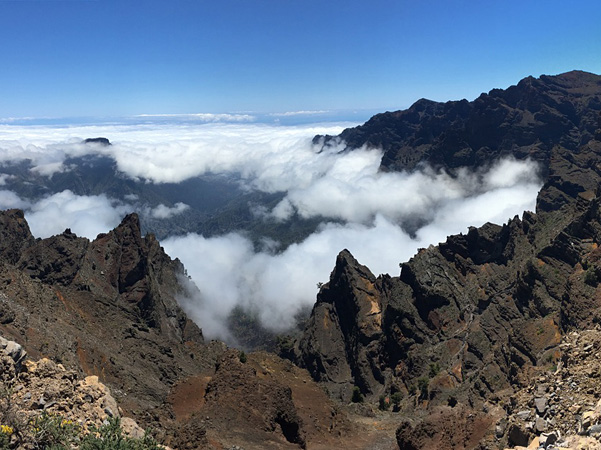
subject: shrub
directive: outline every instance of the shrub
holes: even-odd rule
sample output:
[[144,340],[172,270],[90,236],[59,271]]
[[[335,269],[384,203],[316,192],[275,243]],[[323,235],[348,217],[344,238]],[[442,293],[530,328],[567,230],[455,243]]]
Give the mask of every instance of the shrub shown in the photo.
[[11,437],[14,433],[14,429],[11,427],[7,425],[1,425],[0,428],[0,450],[9,449],[9,445],[11,441]]
[[598,281],[598,278],[595,270],[593,266],[591,266],[585,271],[584,278],[584,282],[589,285],[592,286],[596,286]]
[[85,436],[79,447],[80,450],[161,450],[162,448],[152,437],[147,434],[141,439],[137,439],[125,436],[121,428],[120,419],[116,418],[109,418],[104,425],[99,428],[94,428],[91,433]]
[[239,359],[242,364],[243,362],[243,364],[247,362],[247,356],[244,351],[240,351],[239,355]]
[[429,376],[430,378],[434,378],[440,371],[440,367],[438,363],[437,362],[435,363],[430,363],[429,368]]
[[390,404],[390,400],[387,396],[383,395],[382,394],[379,398],[379,403],[378,408],[383,411],[389,410],[388,409]]
[[358,386],[354,386],[353,388],[351,401],[354,403],[362,403],[364,400],[364,398]]
[[427,398],[428,394],[429,378],[427,377],[421,377],[417,380],[418,384],[418,388],[420,393],[420,398]]
[[392,403],[395,407],[399,407],[403,396],[401,392],[398,391],[391,395],[391,399]]
[[28,440],[31,440],[33,447],[38,449],[63,448],[68,448],[71,443],[75,442],[78,434],[81,430],[77,424],[58,415],[51,414],[44,410],[40,415],[32,418],[28,422],[26,431],[29,436]]

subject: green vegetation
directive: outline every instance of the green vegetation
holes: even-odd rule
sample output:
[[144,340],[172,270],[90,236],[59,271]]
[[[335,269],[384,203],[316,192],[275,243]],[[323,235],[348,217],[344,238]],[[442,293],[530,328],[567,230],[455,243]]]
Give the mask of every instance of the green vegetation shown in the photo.
[[589,285],[595,287],[598,283],[598,279],[594,266],[589,266],[587,270],[585,271],[584,276],[584,282]]
[[434,378],[440,371],[440,367],[438,363],[437,362],[435,363],[430,363],[429,368],[429,376],[430,378]]
[[98,429],[94,430],[89,434],[85,436],[80,446],[80,450],[159,450],[163,448],[147,433],[140,439],[132,438],[124,435],[120,425],[120,418],[110,418],[103,426]]
[[364,398],[358,386],[354,386],[353,388],[351,401],[354,403],[362,403],[364,400]]
[[420,398],[425,399],[428,397],[428,394],[429,378],[424,376],[419,378],[418,378],[417,382],[420,395]]
[[83,450],[159,450],[163,448],[147,433],[139,439],[126,436],[122,430],[119,418],[108,418],[101,427],[90,427],[89,433],[84,433],[82,427],[59,415],[44,411],[39,415],[34,417],[25,422],[17,419],[17,415],[10,417],[6,416],[2,417],[3,420],[12,419],[12,424],[0,424],[0,450],[5,450],[17,448],[25,448],[51,450],[65,450],[76,448]]
[[28,421],[25,434],[29,436],[34,448],[45,449],[57,449],[69,448],[71,443],[76,442],[81,429],[77,424],[58,415],[48,413],[47,411],[43,411],[42,414],[33,418]]
[[388,397],[384,395],[381,395],[379,398],[379,402],[378,406],[379,410],[384,411],[388,410],[390,403],[390,401]]
[[239,359],[241,363],[245,364],[247,361],[247,356],[244,351],[240,351],[239,355]]
[[399,390],[391,395],[391,399],[392,403],[395,408],[395,409],[399,408],[403,395]]

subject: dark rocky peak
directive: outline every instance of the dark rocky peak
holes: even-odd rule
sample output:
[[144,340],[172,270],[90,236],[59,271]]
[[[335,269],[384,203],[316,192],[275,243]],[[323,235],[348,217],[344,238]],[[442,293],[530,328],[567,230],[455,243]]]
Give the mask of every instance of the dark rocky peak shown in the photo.
[[[414,414],[415,407],[428,409],[440,405],[480,405],[527,381],[532,371],[541,370],[554,359],[561,335],[574,327],[592,326],[601,319],[601,303],[596,292],[601,284],[601,215],[599,208],[601,173],[601,142],[594,139],[572,151],[558,144],[549,153],[549,176],[538,197],[537,214],[528,212],[501,225],[489,224],[449,238],[444,243],[421,250],[402,266],[401,276],[376,278],[345,251],[339,255],[329,283],[322,288],[303,336],[296,345],[296,359],[336,396],[348,400],[348,392],[355,386],[368,396],[399,393],[407,399],[408,415]],[[371,316],[366,311],[371,299],[379,306],[378,318],[379,328],[366,326]]]
[[376,344],[382,333],[382,305],[378,286],[379,282],[369,270],[360,264],[346,249],[338,255],[335,268],[330,277],[330,281],[321,288],[316,304],[309,319],[304,337],[298,344],[297,352],[300,365],[306,367],[317,376],[320,381],[324,381],[333,395],[346,401],[350,401],[353,385],[357,386],[365,393],[373,393],[374,389],[379,390],[382,380],[377,381],[368,361],[377,353]]
[[99,375],[103,381],[129,393],[127,405],[133,409],[160,404],[179,374],[194,373],[196,367],[203,364],[200,353],[203,340],[201,330],[181,311],[176,299],[184,291],[178,279],[183,273],[182,264],[168,257],[153,236],[141,237],[139,221],[136,215],[128,215],[117,228],[91,242],[68,231],[46,239],[33,240],[21,212],[9,211],[0,214],[0,234],[21,237],[17,242],[29,244],[22,251],[19,259],[15,262],[15,249],[1,253],[0,276],[2,283],[3,310],[0,316],[0,331],[21,341],[29,353],[36,357],[48,355],[89,375]]
[[103,146],[107,146],[112,145],[109,140],[109,139],[102,137],[99,137],[95,138],[88,138],[83,141],[83,143],[88,144],[97,144]]
[[67,285],[73,282],[80,269],[89,244],[88,239],[78,237],[68,229],[64,233],[45,239],[40,239],[23,251],[17,264],[18,268],[31,277],[48,284],[54,284]]
[[0,211],[0,258],[5,261],[14,264],[20,257],[22,251],[33,244],[35,240],[24,217],[23,210],[11,209],[10,210]]
[[541,163],[543,176],[547,177],[552,149],[558,145],[573,152],[592,139],[598,127],[597,123],[601,105],[601,76],[576,71],[556,76],[529,77],[506,89],[495,89],[471,102],[465,100],[439,103],[421,99],[406,110],[379,114],[373,117],[363,125],[345,130],[337,137],[317,137],[315,141],[327,145],[333,140],[345,140],[348,150],[365,146],[382,149],[384,153],[381,165],[382,170],[414,170],[421,162],[451,171],[464,166],[475,168],[489,165],[498,158],[511,155],[519,159],[531,158]]

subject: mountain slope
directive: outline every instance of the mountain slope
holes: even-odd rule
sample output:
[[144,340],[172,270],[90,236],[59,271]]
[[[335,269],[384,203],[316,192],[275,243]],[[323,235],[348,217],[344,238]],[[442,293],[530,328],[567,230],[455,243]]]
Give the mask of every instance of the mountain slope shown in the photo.
[[[400,277],[375,276],[344,250],[339,256],[329,282],[322,287],[303,336],[295,344],[293,358],[336,397],[348,402],[356,389],[374,401],[380,396],[403,396],[399,407],[411,420],[401,427],[398,435],[400,448],[410,448],[410,438],[420,420],[439,414],[438,422],[455,421],[459,411],[472,410],[490,430],[475,441],[507,442],[508,436],[493,438],[494,424],[504,417],[511,392],[528,382],[533,375],[557,362],[560,340],[568,330],[590,327],[601,320],[599,245],[601,241],[601,218],[599,207],[601,172],[600,112],[601,76],[575,72],[554,77],[528,78],[506,91],[495,90],[473,102],[434,103],[421,101],[406,111],[376,116],[363,126],[341,133],[349,146],[376,145],[386,149],[382,167],[389,170],[411,169],[424,162],[450,169],[465,165],[482,166],[505,154],[540,161],[546,181],[537,199],[537,212],[511,219],[503,226],[489,224],[449,238],[439,246],[423,249],[401,267]],[[457,447],[444,440],[436,444],[420,444],[419,448],[475,448],[477,443]],[[465,424],[464,434],[474,433],[472,425]]]
[[598,128],[598,116],[601,109],[601,76],[579,71],[574,71],[555,76],[528,77],[506,90],[495,89],[471,102],[465,100],[440,103],[424,99],[418,101],[407,110],[378,114],[361,126],[344,130],[339,136],[316,136],[313,143],[325,145],[344,140],[347,150],[364,146],[383,149],[384,153],[381,166],[385,170],[412,170],[422,163],[447,169],[487,166],[502,156],[512,155],[519,159],[529,157],[540,162],[545,176],[550,163],[550,151],[557,144],[569,150],[576,150],[591,139]]

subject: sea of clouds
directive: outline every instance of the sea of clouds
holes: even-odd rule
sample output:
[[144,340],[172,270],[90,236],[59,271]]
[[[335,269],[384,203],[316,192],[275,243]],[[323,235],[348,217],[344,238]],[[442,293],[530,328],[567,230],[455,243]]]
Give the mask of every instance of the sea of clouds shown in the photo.
[[[31,160],[32,170],[43,178],[71,170],[67,158],[92,154],[113,158],[122,176],[150,183],[179,183],[189,178],[209,174],[231,175],[237,179],[243,189],[286,193],[280,203],[273,209],[257,206],[254,212],[257,220],[286,222],[296,215],[305,218],[320,218],[322,224],[311,236],[276,252],[272,243],[259,252],[243,233],[233,232],[223,236],[207,238],[197,234],[171,237],[161,242],[168,254],[181,260],[200,292],[180,300],[191,317],[199,323],[208,337],[231,339],[225,323],[234,306],[243,306],[256,312],[266,327],[280,331],[292,326],[295,314],[315,302],[317,282],[327,282],[338,252],[345,248],[376,274],[398,275],[400,262],[408,260],[418,248],[444,241],[448,235],[466,231],[469,226],[492,222],[501,224],[526,210],[534,210],[536,195],[541,185],[536,165],[529,161],[502,160],[479,172],[461,171],[455,176],[426,167],[411,173],[391,173],[378,171],[382,154],[379,150],[365,148],[342,153],[343,144],[322,150],[310,144],[315,134],[337,134],[350,124],[328,124],[289,126],[247,123],[207,123],[203,124],[153,124],[56,127],[0,125],[0,164],[25,160]],[[67,228],[90,239],[115,227],[125,214],[133,211],[155,219],[175,217],[188,209],[187,204],[149,206],[140,204],[135,197],[79,196],[67,190],[35,200],[21,198],[9,189],[11,178],[0,169],[0,208],[23,207],[34,236],[45,237],[60,233]],[[82,144],[82,138],[104,136],[111,140],[112,146]]]

